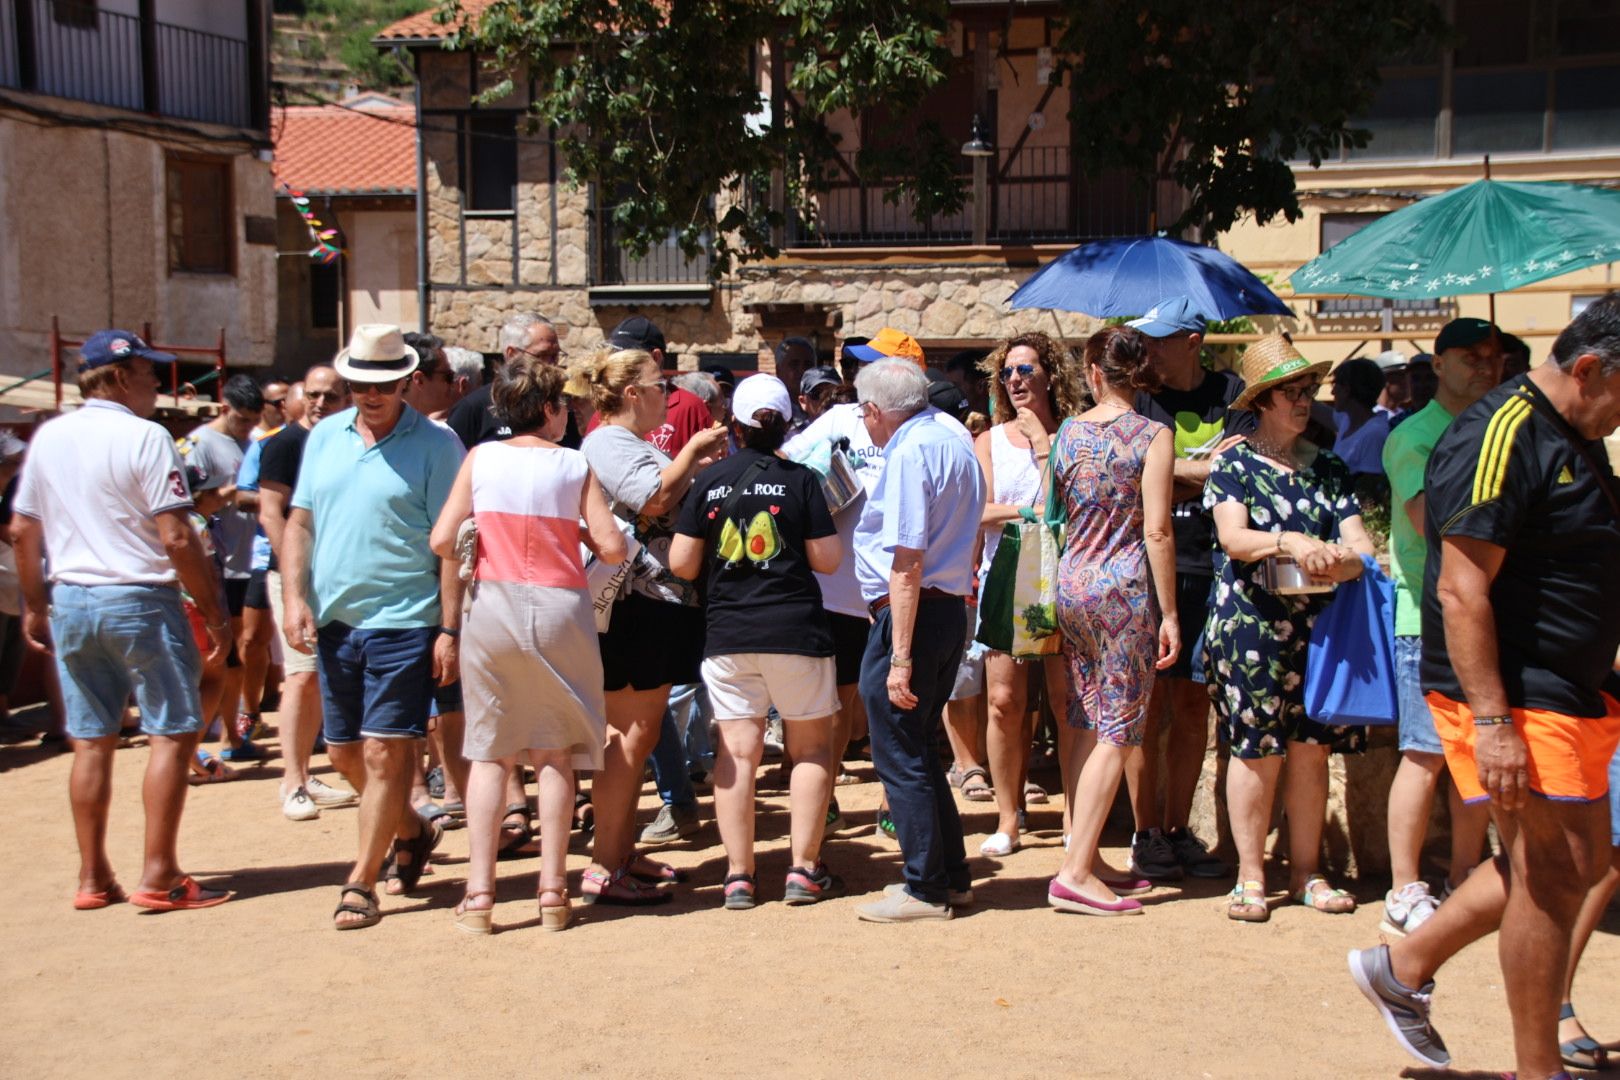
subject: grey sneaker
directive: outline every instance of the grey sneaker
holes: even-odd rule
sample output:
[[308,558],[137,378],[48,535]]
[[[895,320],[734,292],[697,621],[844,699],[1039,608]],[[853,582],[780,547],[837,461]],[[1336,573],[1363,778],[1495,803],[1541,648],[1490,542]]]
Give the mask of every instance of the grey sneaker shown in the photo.
[[1210,853],[1205,844],[1187,828],[1177,828],[1164,833],[1165,837],[1178,863],[1189,877],[1204,879],[1217,879],[1226,877],[1229,873],[1229,867],[1222,860]]
[[1428,885],[1422,881],[1415,881],[1386,894],[1383,919],[1379,928],[1400,937],[1414,931],[1432,916],[1439,903],[1431,894]]
[[1161,830],[1156,828],[1133,834],[1129,863],[1131,872],[1155,882],[1180,881],[1184,875],[1183,868],[1169,840]]
[[1442,1039],[1430,1022],[1430,1002],[1435,983],[1431,981],[1418,990],[1412,990],[1395,980],[1389,960],[1388,946],[1381,945],[1366,949],[1349,951],[1347,960],[1351,976],[1365,997],[1379,1011],[1392,1035],[1411,1054],[1426,1065],[1443,1068],[1449,1066],[1451,1059]]
[[671,843],[697,832],[701,827],[696,806],[682,806],[665,804],[660,810],[655,819],[644,828],[639,837],[640,844],[657,845]]
[[[972,888],[962,890],[949,889],[947,896],[947,905],[952,908],[971,906],[975,900]],[[886,886],[883,891],[885,895],[890,896],[904,892],[905,886],[904,882],[897,882]]]
[[857,915],[861,920],[879,923],[896,923],[937,919],[951,919],[953,910],[946,904],[934,904],[915,898],[903,890],[893,893],[885,892],[882,899],[857,908]]

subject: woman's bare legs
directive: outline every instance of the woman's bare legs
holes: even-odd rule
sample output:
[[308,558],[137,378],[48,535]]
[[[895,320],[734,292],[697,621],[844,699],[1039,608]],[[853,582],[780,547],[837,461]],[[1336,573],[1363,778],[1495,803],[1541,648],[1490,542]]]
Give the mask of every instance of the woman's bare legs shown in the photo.
[[647,756],[656,745],[670,690],[669,684],[650,690],[623,689],[606,693],[606,718],[609,730],[603,768],[593,780],[592,799],[596,823],[592,869],[610,873],[624,865],[633,855],[635,807]]
[[755,869],[754,850],[755,826],[755,779],[763,754],[766,717],[750,719],[717,721],[719,741],[713,781],[713,795],[716,820],[727,858],[727,876],[739,874],[753,875]]

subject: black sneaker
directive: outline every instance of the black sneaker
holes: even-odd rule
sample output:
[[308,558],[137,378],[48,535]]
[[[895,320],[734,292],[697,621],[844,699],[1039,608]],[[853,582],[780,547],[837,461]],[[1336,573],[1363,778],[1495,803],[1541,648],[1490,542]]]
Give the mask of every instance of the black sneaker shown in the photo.
[[844,881],[829,871],[824,863],[818,862],[814,868],[791,867],[786,874],[784,893],[784,902],[789,905],[799,905],[810,904],[844,894]]
[[1195,878],[1210,879],[1223,878],[1230,873],[1229,867],[1221,860],[1210,852],[1200,839],[1187,828],[1175,828],[1164,834],[1179,864],[1188,876]]
[[1169,840],[1161,830],[1155,829],[1134,833],[1131,846],[1130,865],[1132,872],[1151,881],[1160,882],[1182,880],[1184,871]]

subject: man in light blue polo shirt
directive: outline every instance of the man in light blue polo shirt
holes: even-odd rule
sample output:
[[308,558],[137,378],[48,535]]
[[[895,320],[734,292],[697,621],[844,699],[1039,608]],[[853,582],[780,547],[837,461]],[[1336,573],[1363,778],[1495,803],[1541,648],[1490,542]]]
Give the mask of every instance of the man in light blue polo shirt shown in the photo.
[[973,593],[975,545],[987,492],[970,443],[936,417],[928,402],[928,378],[909,359],[886,359],[867,364],[855,379],[865,427],[884,454],[883,471],[864,508],[854,536],[856,575],[873,620],[859,683],[868,716],[874,763],[886,792],[904,860],[905,883],[857,911],[864,921],[895,922],[951,917],[951,903],[967,902],[971,885],[960,819],[938,752],[941,712],[950,695],[966,638],[965,598]]
[[392,839],[394,864],[406,892],[415,886],[443,830],[408,812],[412,757],[426,731],[434,680],[447,685],[458,677],[455,622],[441,600],[442,584],[458,572],[431,554],[427,539],[459,469],[463,451],[454,434],[428,420],[404,402],[403,381],[420,363],[396,326],[357,326],[348,348],[339,353],[333,366],[347,382],[357,405],[319,423],[309,432],[283,537],[284,631],[290,648],[315,654],[325,713],[324,734],[333,763],[361,793],[359,857],[333,917],[339,931],[373,925],[380,919],[374,890]]

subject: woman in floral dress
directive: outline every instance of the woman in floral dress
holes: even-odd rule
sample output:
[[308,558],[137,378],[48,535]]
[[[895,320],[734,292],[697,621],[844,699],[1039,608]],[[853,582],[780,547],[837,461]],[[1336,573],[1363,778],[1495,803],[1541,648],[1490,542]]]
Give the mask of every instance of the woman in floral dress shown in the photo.
[[1366,728],[1323,725],[1304,714],[1304,679],[1309,632],[1332,594],[1284,595],[1262,585],[1262,565],[1269,556],[1285,555],[1323,584],[1350,581],[1363,573],[1362,555],[1373,551],[1363,527],[1349,469],[1342,460],[1301,438],[1327,362],[1311,364],[1281,335],[1271,335],[1249,347],[1241,365],[1247,388],[1232,404],[1256,412],[1256,433],[1214,460],[1204,496],[1217,527],[1216,595],[1205,633],[1206,680],[1233,759],[1227,777],[1228,804],[1239,861],[1238,881],[1228,904],[1228,916],[1257,923],[1269,917],[1264,884],[1264,851],[1278,779],[1286,771],[1285,812],[1288,819],[1290,896],[1315,910],[1330,913],[1353,912],[1355,900],[1318,875],[1330,752],[1361,752]]
[[1068,775],[1077,775],[1069,849],[1063,867],[1049,885],[1049,904],[1061,910],[1093,915],[1140,914],[1141,903],[1122,894],[1143,891],[1151,885],[1099,872],[1097,846],[1129,755],[1142,752],[1143,729],[1156,671],[1173,664],[1181,641],[1174,605],[1162,613],[1155,595],[1174,596],[1175,561],[1170,519],[1174,450],[1170,429],[1133,411],[1134,395],[1158,387],[1142,334],[1134,329],[1112,326],[1093,336],[1085,346],[1085,372],[1097,405],[1062,426],[1052,452],[1052,481],[1067,507],[1067,538],[1059,572],[1057,614],[1072,681],[1067,723],[1083,733],[1073,740]]

